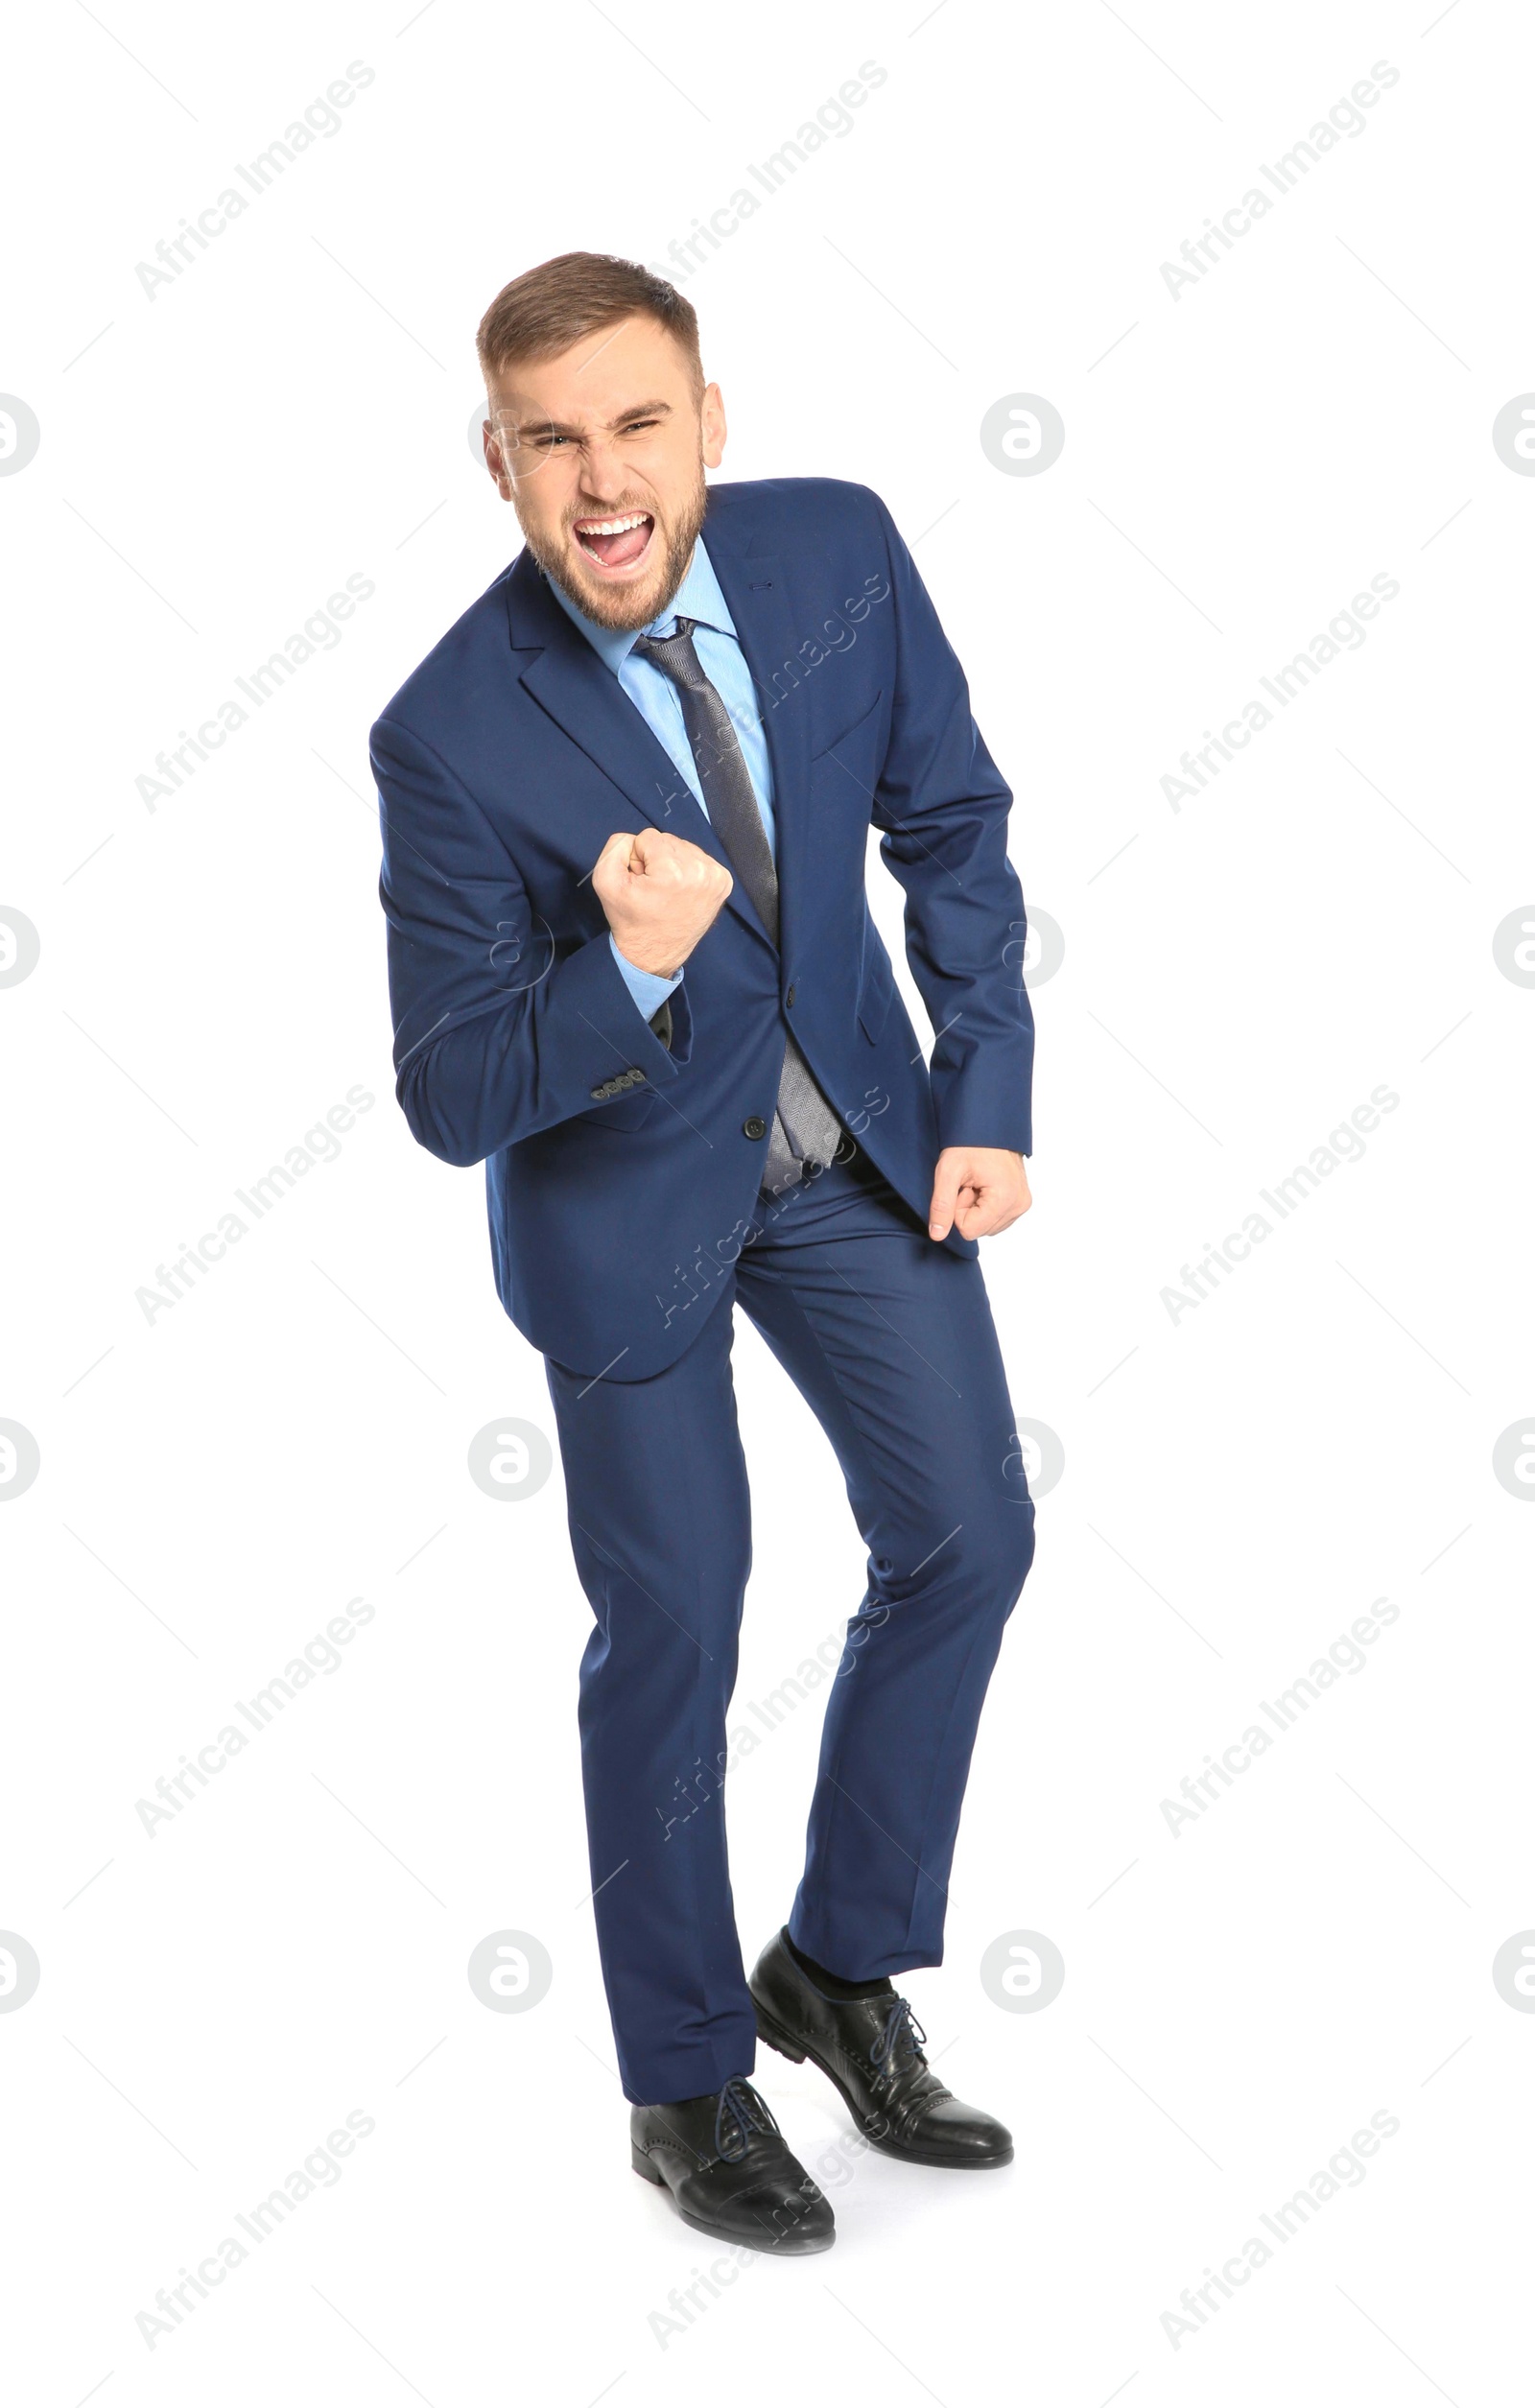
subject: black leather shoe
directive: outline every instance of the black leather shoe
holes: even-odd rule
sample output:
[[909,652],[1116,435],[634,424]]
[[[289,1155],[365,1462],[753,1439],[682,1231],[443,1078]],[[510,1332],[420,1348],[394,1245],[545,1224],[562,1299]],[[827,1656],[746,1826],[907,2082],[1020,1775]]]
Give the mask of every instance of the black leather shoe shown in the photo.
[[833,2210],[816,2184],[789,2150],[769,2109],[745,2079],[730,2079],[719,2092],[663,2105],[634,2106],[631,2111],[631,2158],[634,2170],[654,2184],[668,2186],[682,2219],[691,2227],[721,2240],[785,2255],[808,2254],[832,2247],[836,2236]]
[[783,1930],[764,1950],[749,1980],[761,2039],[794,2063],[808,2058],[831,2079],[872,2147],[908,2162],[945,2167],[992,2167],[1008,2163],[1014,2155],[1011,2134],[995,2118],[956,2099],[928,2066],[920,2044],[926,2039],[908,2002],[890,1988],[871,1998],[845,2001],[826,1996],[797,1964]]

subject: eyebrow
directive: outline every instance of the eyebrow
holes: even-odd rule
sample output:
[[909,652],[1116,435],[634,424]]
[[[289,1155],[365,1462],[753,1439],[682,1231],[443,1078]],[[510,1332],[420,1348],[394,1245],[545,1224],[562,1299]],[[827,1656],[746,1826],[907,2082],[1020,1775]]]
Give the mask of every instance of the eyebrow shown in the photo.
[[[610,424],[611,428],[619,428],[638,418],[672,415],[672,404],[658,399],[628,406]],[[545,431],[566,437],[579,437],[579,429],[546,417],[513,417],[514,431]]]

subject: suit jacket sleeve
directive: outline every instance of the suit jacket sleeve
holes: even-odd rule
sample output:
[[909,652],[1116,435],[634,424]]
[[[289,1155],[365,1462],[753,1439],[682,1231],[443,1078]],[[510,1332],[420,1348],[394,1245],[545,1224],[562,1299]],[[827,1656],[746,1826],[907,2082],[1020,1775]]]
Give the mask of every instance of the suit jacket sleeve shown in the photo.
[[465,1167],[601,1103],[594,1091],[625,1069],[638,1069],[657,1084],[674,1077],[686,1051],[687,1007],[682,987],[671,1001],[673,1048],[670,1051],[639,1013],[615,960],[605,921],[587,938],[561,942],[532,908],[517,870],[483,812],[453,770],[413,732],[385,718],[372,730],[371,760],[380,797],[383,862],[379,895],[386,914],[397,1098],[416,1141],[444,1161]]
[[889,561],[897,657],[890,736],[871,814],[882,834],[882,856],[906,891],[905,926],[908,960],[936,1033],[930,1072],[941,1146],[964,1145],[1031,1152],[1032,1014],[1021,973],[1026,927],[1022,890],[1004,849],[1011,795],[975,726],[964,674],[906,546],[883,503],[877,503]]

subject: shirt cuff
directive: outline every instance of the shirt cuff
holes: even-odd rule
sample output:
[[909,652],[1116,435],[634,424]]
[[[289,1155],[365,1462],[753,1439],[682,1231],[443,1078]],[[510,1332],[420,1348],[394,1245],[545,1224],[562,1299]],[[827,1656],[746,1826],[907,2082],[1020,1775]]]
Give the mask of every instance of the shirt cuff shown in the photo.
[[683,974],[680,970],[669,978],[647,972],[630,962],[618,947],[610,931],[609,940],[614,957],[631,996],[642,1016],[649,1021],[681,982]]

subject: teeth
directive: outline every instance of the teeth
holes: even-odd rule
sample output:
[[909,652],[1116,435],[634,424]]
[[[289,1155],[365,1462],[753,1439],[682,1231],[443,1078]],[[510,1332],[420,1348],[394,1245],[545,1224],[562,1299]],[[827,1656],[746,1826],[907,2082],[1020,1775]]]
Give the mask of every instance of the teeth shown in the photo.
[[624,516],[599,521],[579,522],[577,532],[583,535],[618,533],[646,523],[649,514],[642,512],[636,512]]

